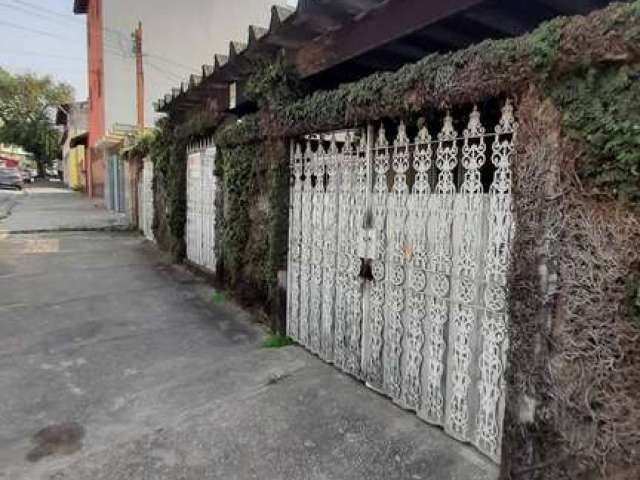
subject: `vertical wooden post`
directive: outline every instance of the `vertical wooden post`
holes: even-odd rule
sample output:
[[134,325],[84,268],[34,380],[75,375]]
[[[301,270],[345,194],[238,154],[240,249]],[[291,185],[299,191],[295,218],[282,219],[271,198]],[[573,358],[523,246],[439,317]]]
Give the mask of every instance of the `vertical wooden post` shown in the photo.
[[144,78],[143,63],[142,50],[142,23],[139,21],[135,34],[135,44],[136,66],[136,89],[137,111],[137,126],[139,131],[144,130]]

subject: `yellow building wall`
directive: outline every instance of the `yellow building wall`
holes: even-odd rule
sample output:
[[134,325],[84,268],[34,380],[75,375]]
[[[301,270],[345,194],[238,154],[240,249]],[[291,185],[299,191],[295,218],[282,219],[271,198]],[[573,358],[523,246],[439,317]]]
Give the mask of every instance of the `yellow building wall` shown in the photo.
[[82,145],[69,150],[69,162],[68,166],[69,170],[69,187],[76,190],[80,190],[84,187],[83,169],[85,154],[85,149]]

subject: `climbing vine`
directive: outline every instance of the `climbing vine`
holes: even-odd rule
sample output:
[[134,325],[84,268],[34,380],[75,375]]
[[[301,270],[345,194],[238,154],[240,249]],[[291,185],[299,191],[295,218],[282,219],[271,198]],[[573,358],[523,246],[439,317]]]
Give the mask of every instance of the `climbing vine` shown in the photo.
[[269,198],[268,223],[268,254],[265,259],[264,277],[267,288],[271,290],[276,285],[277,272],[286,268],[286,262],[288,249],[289,199],[289,190],[290,176],[287,158],[287,151],[284,142],[277,140],[273,140],[264,144],[263,150],[269,158],[268,183]]
[[486,41],[462,50],[444,54],[433,54],[393,72],[378,73],[329,91],[319,91],[298,100],[304,89],[280,61],[259,71],[248,81],[249,95],[263,107],[259,114],[243,117],[242,122],[228,124],[217,136],[225,144],[253,142],[265,137],[280,137],[334,129],[385,117],[398,117],[432,108],[472,103],[506,95],[519,95],[531,84],[539,85],[553,100],[563,115],[563,127],[571,137],[587,146],[590,156],[578,174],[592,182],[596,189],[636,203],[640,200],[638,185],[640,178],[640,47],[640,0],[613,6],[585,17],[558,18],[544,24],[528,35],[517,38]]
[[126,153],[129,158],[137,158],[142,159],[149,155],[152,147],[159,139],[161,132],[158,128],[153,128],[151,129],[147,129],[137,134],[133,140],[133,143]]
[[245,93],[248,99],[254,101],[262,108],[272,108],[283,107],[292,102],[304,96],[305,88],[299,77],[292,66],[285,61],[280,55],[275,60],[268,62],[264,62],[248,80],[245,89]]
[[255,161],[258,155],[258,147],[255,143],[230,147],[219,147],[221,152],[221,162],[225,193],[225,220],[222,243],[222,252],[225,271],[228,275],[231,286],[236,286],[241,274],[245,259],[244,255],[250,231],[250,224],[249,211],[251,207],[249,196],[253,186],[255,171]]
[[176,132],[176,125],[171,118],[166,118],[158,122],[159,133],[150,140],[148,147],[149,155],[154,164],[156,175],[154,183],[154,193],[156,205],[155,214],[153,225],[155,238],[161,243],[168,247],[176,261],[181,261],[184,257],[185,252],[184,231],[186,219],[186,162],[185,162],[187,138],[177,137]]
[[[519,161],[513,176],[517,188],[515,258],[510,280],[513,370],[508,374],[511,415],[509,447],[513,454],[513,473],[523,466],[542,479],[547,471],[559,472],[554,478],[567,478],[607,467],[608,460],[621,465],[638,452],[637,418],[638,329],[640,314],[640,285],[635,214],[640,198],[640,0],[603,9],[586,17],[558,18],[519,38],[486,41],[461,51],[433,55],[393,72],[379,73],[329,91],[319,91],[305,96],[305,88],[283,63],[263,64],[247,83],[246,93],[259,107],[258,113],[220,121],[221,117],[195,113],[178,127],[168,124],[150,150],[169,193],[171,236],[184,235],[184,139],[215,131],[216,173],[221,176],[225,198],[221,245],[224,268],[233,287],[250,270],[252,285],[268,290],[270,301],[277,290],[277,272],[286,265],[289,181],[285,138],[350,126],[387,117],[399,117],[511,96],[520,100]],[[521,420],[519,406],[529,400],[534,406],[530,425]],[[546,275],[548,290],[540,291],[541,276]],[[154,153],[154,147],[168,150]]]
[[578,70],[547,88],[548,93],[563,114],[562,121],[564,129],[570,137],[583,143],[588,151],[579,169],[580,176],[585,182],[591,184],[595,193],[611,194],[623,201],[631,201],[640,207],[640,64],[607,67],[599,68],[587,68]]
[[257,114],[250,114],[238,119],[233,117],[229,119],[217,129],[214,137],[215,143],[218,147],[223,147],[256,142],[259,138],[259,118]]

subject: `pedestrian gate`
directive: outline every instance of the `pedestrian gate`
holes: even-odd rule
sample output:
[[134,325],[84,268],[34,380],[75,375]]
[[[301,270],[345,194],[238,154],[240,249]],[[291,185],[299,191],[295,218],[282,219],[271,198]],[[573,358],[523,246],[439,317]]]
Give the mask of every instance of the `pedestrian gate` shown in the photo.
[[123,165],[116,153],[110,152],[107,155],[107,162],[106,177],[104,193],[105,207],[116,212],[125,212],[125,204],[124,173]]
[[147,239],[154,240],[154,237],[152,228],[154,212],[153,185],[153,162],[148,159],[144,160],[142,174],[138,180],[138,216],[139,228]]
[[188,151],[187,178],[187,219],[186,234],[187,258],[194,263],[212,271],[216,270],[215,239],[215,219],[216,215],[215,204],[217,185],[217,180],[214,173],[216,151],[213,142],[202,142],[189,147]]
[[514,154],[516,125],[511,104],[505,103],[493,133],[485,133],[478,110],[474,108],[461,136],[455,131],[453,118],[447,113],[436,139],[423,126],[410,141],[404,123],[394,124],[395,139],[390,145],[384,127],[345,131],[312,136],[292,145],[287,325],[289,335],[323,359],[357,377],[431,424],[441,425],[450,436],[471,443],[494,460],[499,462],[504,405],[504,377],[507,343],[506,278],[512,229],[510,167]]

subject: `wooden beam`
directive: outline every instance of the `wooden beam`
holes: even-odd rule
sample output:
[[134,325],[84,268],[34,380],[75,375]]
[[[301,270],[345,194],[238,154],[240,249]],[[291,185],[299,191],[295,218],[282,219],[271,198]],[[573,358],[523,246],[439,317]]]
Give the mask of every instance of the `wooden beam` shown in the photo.
[[360,67],[369,74],[375,71],[386,71],[395,69],[407,61],[389,52],[376,49],[375,54],[366,54],[350,60],[348,64],[350,69],[353,66]]
[[382,0],[341,0],[342,7],[347,11],[353,14],[357,15],[377,6]]
[[369,0],[364,2],[351,0],[298,0],[298,6],[296,12],[296,16],[304,15],[311,16],[322,16],[332,18],[342,24],[351,19],[352,16],[360,14],[374,7],[384,0]]
[[442,49],[463,48],[477,42],[481,38],[487,38],[482,36],[477,36],[468,34],[473,30],[468,30],[459,25],[456,29],[444,24],[430,26],[422,32],[417,33],[410,38],[420,40],[424,39],[426,45],[434,44],[438,50]]
[[332,15],[327,13],[318,11],[310,12],[306,12],[302,11],[295,16],[292,23],[294,26],[303,27],[304,31],[312,32],[316,34],[322,34],[334,30],[343,26],[343,22],[339,19]]
[[507,2],[492,2],[477,8],[473,8],[463,13],[463,17],[467,18],[482,25],[499,31],[509,36],[516,36],[528,32],[544,21],[558,16],[558,10],[551,7],[551,2],[542,3],[529,0],[518,0]]
[[479,4],[483,0],[451,0],[447,2],[418,0],[389,0],[380,7],[371,10],[361,19],[333,32],[327,33],[309,44],[302,47],[295,55],[294,64],[303,78],[308,77],[416,31],[440,20]]
[[399,40],[385,45],[379,48],[382,51],[387,52],[392,54],[404,63],[416,61],[429,53],[429,50],[425,48],[406,41],[401,41]]
[[536,2],[552,8],[564,15],[585,14],[596,9],[605,7],[610,2],[607,0],[538,0]]

